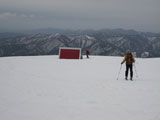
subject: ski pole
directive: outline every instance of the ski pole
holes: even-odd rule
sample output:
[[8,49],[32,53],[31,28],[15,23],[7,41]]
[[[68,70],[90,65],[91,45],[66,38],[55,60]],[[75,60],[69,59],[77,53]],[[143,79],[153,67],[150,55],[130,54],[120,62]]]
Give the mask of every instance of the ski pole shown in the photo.
[[138,76],[135,64],[133,64],[135,69],[136,76],[138,79]]
[[119,78],[120,73],[121,71],[122,65],[121,63],[120,69],[118,74],[117,81]]

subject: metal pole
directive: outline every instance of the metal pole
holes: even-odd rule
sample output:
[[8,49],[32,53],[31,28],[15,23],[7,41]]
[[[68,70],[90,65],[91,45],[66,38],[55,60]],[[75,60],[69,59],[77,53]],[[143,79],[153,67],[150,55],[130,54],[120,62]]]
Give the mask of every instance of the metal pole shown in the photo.
[[120,73],[121,71],[122,65],[121,63],[120,69],[118,74],[117,81],[119,78]]
[[135,69],[136,76],[138,79],[138,76],[135,64],[133,64]]

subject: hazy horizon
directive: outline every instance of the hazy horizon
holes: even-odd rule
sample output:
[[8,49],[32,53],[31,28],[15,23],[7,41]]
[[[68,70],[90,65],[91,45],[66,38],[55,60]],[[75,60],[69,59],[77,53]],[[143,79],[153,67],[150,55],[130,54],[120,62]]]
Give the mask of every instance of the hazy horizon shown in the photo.
[[63,28],[39,28],[35,29],[16,29],[12,30],[2,29],[4,30],[0,29],[0,33],[33,33],[31,32],[38,33],[42,33],[40,32],[44,33],[42,32],[47,33],[51,33],[57,31],[62,31],[60,32],[64,31],[68,32],[67,31],[69,32],[70,31],[74,32],[79,31],[94,31],[109,30],[114,30],[112,31],[116,30],[120,30],[131,31],[139,32],[150,33],[160,34],[160,32],[145,31],[133,29],[116,28],[108,28],[94,29],[95,28],[87,29],[77,29]]
[[148,32],[153,32],[160,33],[160,7],[159,9],[160,1],[158,0],[118,0],[61,0],[44,0],[46,1],[38,0],[11,0],[13,1],[7,0],[0,0],[0,31],[18,31],[22,30],[43,29],[49,28],[68,29],[75,29],[73,30],[81,29],[85,30],[86,29],[97,29],[95,30],[104,29],[114,29],[118,28],[127,29],[132,29],[137,31]]

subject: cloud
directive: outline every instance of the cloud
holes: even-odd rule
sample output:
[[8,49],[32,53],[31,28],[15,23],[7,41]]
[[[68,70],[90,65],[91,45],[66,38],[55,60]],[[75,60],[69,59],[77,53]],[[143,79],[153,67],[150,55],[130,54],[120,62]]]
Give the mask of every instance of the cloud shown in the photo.
[[16,13],[4,12],[6,13],[1,13],[0,15],[0,19],[4,19],[13,18],[17,16],[17,14]]
[[35,15],[31,14],[23,14],[25,13],[20,14],[11,12],[5,12],[0,14],[0,19],[9,19],[20,18],[18,19],[22,18],[26,18],[31,19],[35,17]]
[[40,25],[38,20],[42,18],[43,17],[38,17],[37,15],[33,14],[20,13],[12,12],[2,12],[4,13],[0,13],[0,23],[1,29],[13,30],[14,32],[14,30],[23,29],[21,30],[26,29],[32,29],[34,26],[35,28]]
[[[101,28],[113,28],[120,27],[130,29],[135,29],[147,31],[156,31],[156,29],[160,31],[160,23],[159,25],[160,17],[160,10],[159,3],[160,5],[160,0],[26,0],[0,0],[0,25],[4,25],[9,27],[16,23],[21,23],[22,27],[30,27],[31,30],[33,26],[38,28],[40,27],[75,28],[75,29],[84,28],[96,28],[94,29]],[[16,25],[14,29],[20,27],[20,25]],[[5,12],[9,10],[11,12]],[[13,22],[14,19],[14,23]]]

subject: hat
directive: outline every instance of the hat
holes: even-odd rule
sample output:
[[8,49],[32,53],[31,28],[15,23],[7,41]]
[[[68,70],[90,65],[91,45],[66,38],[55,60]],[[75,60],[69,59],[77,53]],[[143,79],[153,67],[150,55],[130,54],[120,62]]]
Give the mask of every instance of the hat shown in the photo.
[[126,53],[131,53],[131,51],[129,50],[127,50]]

